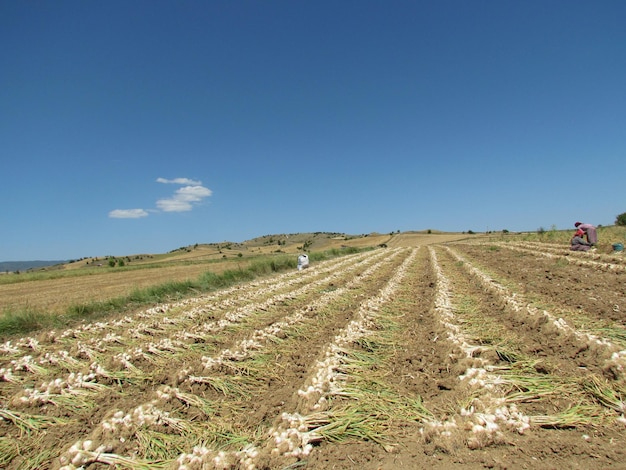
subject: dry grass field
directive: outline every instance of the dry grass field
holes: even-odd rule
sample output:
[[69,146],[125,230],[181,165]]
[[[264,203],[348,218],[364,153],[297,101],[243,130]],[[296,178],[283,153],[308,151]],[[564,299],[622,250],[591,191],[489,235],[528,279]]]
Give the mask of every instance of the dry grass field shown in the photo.
[[127,295],[134,290],[173,281],[182,281],[193,278],[210,269],[220,270],[225,264],[210,267],[206,264],[174,265],[167,267],[112,272],[104,269],[102,273],[45,280],[29,281],[12,284],[0,285],[0,307],[13,309],[28,308],[53,314],[62,313],[71,305],[87,303]]

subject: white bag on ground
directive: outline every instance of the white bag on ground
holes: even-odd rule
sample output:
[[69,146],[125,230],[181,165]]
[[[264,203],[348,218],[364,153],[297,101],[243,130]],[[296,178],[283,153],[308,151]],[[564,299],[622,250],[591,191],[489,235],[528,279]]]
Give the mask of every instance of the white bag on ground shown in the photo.
[[297,268],[299,271],[305,268],[309,267],[309,259],[307,254],[302,254],[298,256],[298,261]]

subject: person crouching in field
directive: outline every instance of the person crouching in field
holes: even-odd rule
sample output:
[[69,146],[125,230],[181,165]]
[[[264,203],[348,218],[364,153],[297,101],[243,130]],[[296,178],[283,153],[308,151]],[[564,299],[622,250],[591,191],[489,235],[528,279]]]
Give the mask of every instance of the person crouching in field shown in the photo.
[[572,238],[570,244],[570,250],[575,251],[587,251],[591,248],[591,244],[583,239],[584,231],[579,228]]
[[576,222],[575,227],[584,232],[586,238],[588,243],[593,246],[597,244],[597,236],[596,227],[591,224]]

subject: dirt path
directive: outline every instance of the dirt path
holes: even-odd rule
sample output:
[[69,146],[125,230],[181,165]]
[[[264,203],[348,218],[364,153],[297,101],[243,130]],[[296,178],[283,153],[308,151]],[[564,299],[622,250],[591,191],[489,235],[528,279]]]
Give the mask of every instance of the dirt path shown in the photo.
[[[421,245],[425,238],[405,237],[392,247],[324,262],[301,272],[292,272],[234,287],[210,295],[157,306],[137,314],[66,331],[50,332],[0,345],[0,468],[103,468],[111,463],[123,468],[179,468],[284,469],[288,468],[339,469],[619,468],[626,459],[624,429],[625,363],[623,325],[616,311],[624,312],[623,272],[612,268],[598,273],[590,266],[566,263],[528,251],[463,243]],[[589,292],[566,294],[582,275],[597,297],[590,301]]]

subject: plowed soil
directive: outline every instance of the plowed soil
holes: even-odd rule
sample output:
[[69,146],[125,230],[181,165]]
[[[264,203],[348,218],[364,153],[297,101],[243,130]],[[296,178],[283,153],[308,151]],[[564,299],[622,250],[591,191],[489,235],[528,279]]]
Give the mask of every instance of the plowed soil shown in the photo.
[[0,468],[104,468],[114,463],[118,468],[347,469],[501,469],[626,468],[625,374],[626,338],[626,262],[618,256],[572,253],[548,245],[439,243],[407,235],[396,237],[389,247],[315,264],[303,271],[283,274],[197,298],[156,306],[128,317],[17,339],[0,345]]

